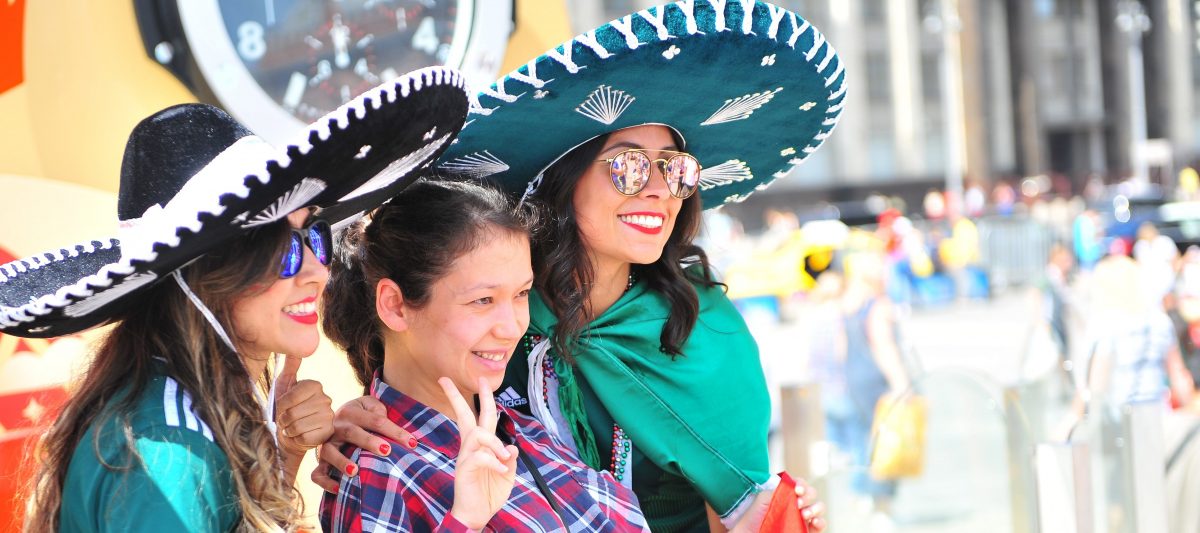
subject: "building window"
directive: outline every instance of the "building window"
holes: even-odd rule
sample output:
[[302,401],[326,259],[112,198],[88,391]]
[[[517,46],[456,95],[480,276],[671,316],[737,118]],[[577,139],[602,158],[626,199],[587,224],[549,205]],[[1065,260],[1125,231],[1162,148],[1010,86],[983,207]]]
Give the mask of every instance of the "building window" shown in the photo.
[[871,103],[885,105],[889,104],[891,91],[890,82],[889,64],[887,56],[879,52],[868,52],[866,56],[866,77],[868,98]]
[[1056,15],[1060,8],[1058,4],[1062,3],[1058,0],[1034,0],[1033,2],[1034,14],[1041,18],[1049,18]]
[[1054,0],[1054,13],[1056,17],[1069,20],[1081,19],[1083,7],[1078,0]]
[[939,54],[935,52],[926,52],[921,55],[920,69],[922,93],[924,101],[930,103],[938,102],[941,97],[941,81],[940,58]]
[[868,23],[884,23],[886,15],[884,11],[884,0],[862,0],[862,12],[863,20]]

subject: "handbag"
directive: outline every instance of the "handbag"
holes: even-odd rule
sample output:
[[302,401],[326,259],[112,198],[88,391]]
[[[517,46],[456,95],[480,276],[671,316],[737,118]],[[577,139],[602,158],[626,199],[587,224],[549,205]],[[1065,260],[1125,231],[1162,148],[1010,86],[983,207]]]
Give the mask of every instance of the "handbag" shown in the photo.
[[876,403],[874,419],[872,425],[872,450],[870,456],[869,471],[872,477],[883,480],[920,476],[923,469],[923,458],[926,434],[927,404],[925,398],[915,395],[903,396],[896,398],[885,394]]

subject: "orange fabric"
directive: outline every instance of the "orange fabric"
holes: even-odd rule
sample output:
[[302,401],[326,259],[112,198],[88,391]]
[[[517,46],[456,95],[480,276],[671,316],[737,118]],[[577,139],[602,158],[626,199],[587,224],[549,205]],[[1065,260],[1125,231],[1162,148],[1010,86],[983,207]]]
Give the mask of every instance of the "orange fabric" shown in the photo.
[[796,482],[785,472],[780,472],[781,481],[775,489],[765,517],[759,531],[765,533],[808,533],[807,524],[804,520],[798,507],[795,492]]
[[25,0],[9,0],[5,2],[0,2],[0,94],[23,83],[23,30],[25,6]]

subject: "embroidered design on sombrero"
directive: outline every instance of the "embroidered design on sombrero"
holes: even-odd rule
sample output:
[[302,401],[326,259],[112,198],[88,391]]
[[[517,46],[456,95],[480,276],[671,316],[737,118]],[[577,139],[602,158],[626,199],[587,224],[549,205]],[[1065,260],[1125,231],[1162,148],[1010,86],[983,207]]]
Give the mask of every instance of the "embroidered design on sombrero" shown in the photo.
[[348,194],[338,199],[338,202],[344,202],[371,193],[389,186],[401,177],[406,175],[423,162],[443,145],[452,134],[448,133],[434,141],[392,162],[377,174]]
[[815,107],[817,103],[809,101],[811,102],[807,102],[799,107],[800,110],[805,111],[809,111]]
[[712,167],[708,167],[701,170],[699,183],[701,190],[708,190],[716,187],[753,179],[753,175],[750,169],[746,163],[742,161],[733,159]]
[[763,57],[760,66],[774,66],[776,59],[776,54],[772,54]]
[[784,157],[793,155],[797,152],[796,151],[794,147],[789,147],[782,150],[781,149],[780,155]]
[[279,198],[271,205],[242,225],[242,227],[250,228],[276,221],[290,213],[308,204],[310,200],[325,190],[327,186],[325,182],[316,178],[304,178],[296,186]]
[[76,303],[67,306],[63,311],[66,316],[77,317],[89,314],[139,288],[155,281],[158,276],[153,272],[143,272],[131,276],[125,279],[97,295],[86,298]]
[[749,191],[748,193],[742,194],[734,194],[729,196],[725,198],[724,203],[741,203],[747,199],[750,195]]
[[768,102],[772,100],[776,93],[782,91],[782,86],[772,91],[764,91],[726,100],[724,104],[711,116],[700,124],[704,126],[731,122],[748,118],[758,109]]
[[675,45],[671,45],[669,48],[662,53],[663,57],[669,60],[673,59],[679,54],[681,50]]
[[440,165],[442,169],[476,179],[480,179],[495,174],[507,171],[510,167],[502,161],[494,156],[489,151],[485,150],[454,159]]
[[637,98],[627,94],[622,90],[615,90],[606,85],[601,85],[592,92],[575,110],[581,114],[606,125],[612,125]]

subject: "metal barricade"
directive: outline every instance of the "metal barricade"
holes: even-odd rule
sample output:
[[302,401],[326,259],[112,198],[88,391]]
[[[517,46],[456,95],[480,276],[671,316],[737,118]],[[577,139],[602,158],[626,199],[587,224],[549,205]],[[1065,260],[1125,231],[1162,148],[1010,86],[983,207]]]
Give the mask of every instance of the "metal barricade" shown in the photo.
[[1042,277],[1054,239],[1052,230],[1041,223],[1029,218],[1001,217],[980,218],[976,223],[980,239],[980,260],[987,270],[993,290],[1024,285],[1035,282]]

